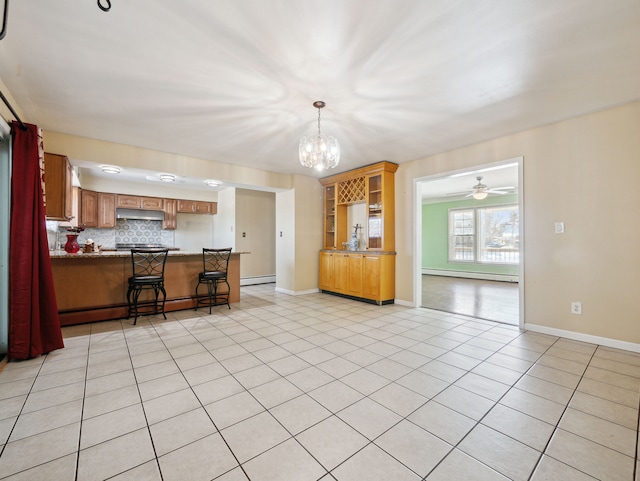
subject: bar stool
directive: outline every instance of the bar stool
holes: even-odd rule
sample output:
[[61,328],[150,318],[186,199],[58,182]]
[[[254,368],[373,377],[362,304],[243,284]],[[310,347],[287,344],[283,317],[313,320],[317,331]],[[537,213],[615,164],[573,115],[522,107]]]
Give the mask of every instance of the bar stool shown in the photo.
[[[199,275],[198,283],[196,286],[196,302],[195,311],[200,306],[208,306],[211,315],[212,306],[226,304],[230,310],[229,300],[230,286],[227,277],[228,265],[232,248],[213,249],[203,248],[203,271]],[[198,295],[198,288],[202,283],[206,283],[207,287],[207,295]],[[227,285],[226,290],[219,291],[219,285],[223,283]]]
[[[131,249],[132,271],[132,276],[128,280],[128,289],[127,294],[128,310],[127,320],[134,314],[134,325],[136,324],[138,315],[145,315],[161,313],[166,320],[165,310],[166,292],[164,286],[164,270],[168,253],[168,249]],[[152,290],[155,297],[151,300],[138,301],[143,290]],[[163,296],[160,311],[158,308],[158,301],[160,292]]]

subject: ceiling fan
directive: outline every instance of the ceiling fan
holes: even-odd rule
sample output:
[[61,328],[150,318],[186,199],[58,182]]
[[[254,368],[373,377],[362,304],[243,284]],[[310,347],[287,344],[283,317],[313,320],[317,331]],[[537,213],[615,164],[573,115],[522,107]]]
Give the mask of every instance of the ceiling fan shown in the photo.
[[486,185],[482,183],[483,176],[478,176],[476,177],[478,184],[474,185],[471,192],[464,197],[473,197],[474,199],[481,200],[485,198],[490,194],[504,195],[508,193],[508,189],[509,190],[514,188],[510,186],[508,187],[497,188],[491,189]]

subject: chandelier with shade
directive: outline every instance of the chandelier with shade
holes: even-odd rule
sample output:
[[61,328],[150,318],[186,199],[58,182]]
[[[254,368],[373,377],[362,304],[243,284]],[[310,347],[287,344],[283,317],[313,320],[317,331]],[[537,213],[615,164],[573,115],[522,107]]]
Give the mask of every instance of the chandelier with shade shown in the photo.
[[324,170],[336,167],[339,163],[340,159],[340,147],[337,139],[332,136],[326,136],[321,133],[321,120],[320,115],[321,109],[325,107],[325,102],[321,101],[314,101],[313,106],[318,109],[318,130],[317,134],[312,134],[301,137],[299,147],[299,159],[302,166],[319,170]]

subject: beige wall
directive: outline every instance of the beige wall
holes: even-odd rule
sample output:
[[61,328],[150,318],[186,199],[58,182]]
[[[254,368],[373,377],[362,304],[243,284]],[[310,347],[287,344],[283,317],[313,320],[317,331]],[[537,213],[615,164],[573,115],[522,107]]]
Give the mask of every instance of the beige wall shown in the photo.
[[280,291],[295,294],[318,291],[318,284],[319,252],[322,247],[322,187],[318,180],[310,177],[302,176],[294,176],[293,182],[294,188],[290,190],[276,194],[276,250],[277,254],[276,275],[276,288]]
[[[526,326],[551,332],[568,331],[580,334],[585,340],[592,336],[640,344],[639,313],[635,301],[640,283],[640,225],[638,212],[640,203],[640,101],[619,107],[523,132],[401,165],[396,175],[396,231],[397,265],[396,298],[413,304],[414,280],[414,179],[430,175],[523,156],[524,183],[521,190],[524,206],[524,319]],[[583,315],[570,314],[571,301],[582,301]],[[554,234],[555,221],[565,222],[566,234]]]
[[275,189],[286,189],[291,188],[291,175],[275,173],[262,170],[244,167],[147,149],[121,144],[97,140],[50,131],[43,131],[43,138],[46,152],[62,154],[74,159],[117,165],[130,168],[151,169],[157,171],[168,171],[180,176],[188,176],[200,178],[214,178],[231,184],[241,184],[248,188],[254,186]]

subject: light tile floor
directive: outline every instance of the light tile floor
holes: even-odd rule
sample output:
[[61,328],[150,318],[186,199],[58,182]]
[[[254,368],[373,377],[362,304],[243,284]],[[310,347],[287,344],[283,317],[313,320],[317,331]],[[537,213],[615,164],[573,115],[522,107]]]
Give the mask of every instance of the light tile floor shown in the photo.
[[292,296],[276,293],[272,285],[242,287],[241,302],[212,313],[185,311],[168,314],[168,320],[140,318],[136,327],[126,320],[83,325],[63,329],[67,348],[30,361],[9,363],[0,374],[0,479],[16,480],[136,480],[301,481],[506,480],[640,480],[637,457],[640,362],[639,354],[528,332],[520,332],[516,327],[442,312],[391,305],[380,307],[322,294]]

